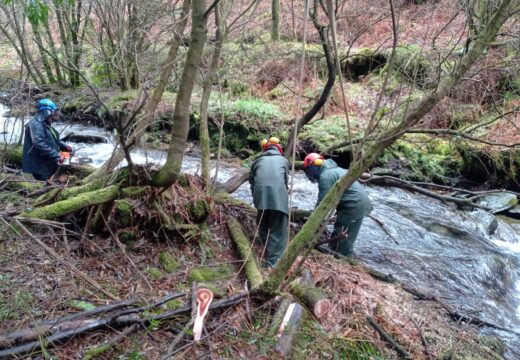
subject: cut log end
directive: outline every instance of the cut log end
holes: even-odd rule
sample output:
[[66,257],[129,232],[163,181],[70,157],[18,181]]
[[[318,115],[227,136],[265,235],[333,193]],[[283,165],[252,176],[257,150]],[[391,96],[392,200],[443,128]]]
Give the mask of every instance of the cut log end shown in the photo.
[[316,318],[320,319],[327,315],[330,311],[332,307],[332,302],[328,299],[321,299],[314,305],[313,309],[313,313],[316,317]]

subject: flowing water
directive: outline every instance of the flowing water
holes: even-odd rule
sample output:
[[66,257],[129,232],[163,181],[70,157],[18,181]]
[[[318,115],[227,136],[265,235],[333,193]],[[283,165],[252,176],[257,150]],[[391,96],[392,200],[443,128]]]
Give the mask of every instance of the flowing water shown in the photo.
[[[399,279],[413,286],[435,295],[457,308],[460,313],[475,316],[513,331],[484,330],[497,335],[509,344],[508,359],[519,358],[520,344],[520,221],[496,216],[481,210],[460,210],[451,204],[445,204],[431,198],[394,188],[366,187],[375,209],[371,215],[381,222],[383,227],[371,218],[366,218],[355,246],[355,252],[367,265],[386,273],[390,273]],[[108,143],[96,144],[71,144],[77,149],[76,156],[92,158],[94,166],[100,166],[111,154],[114,146],[112,135],[104,130],[93,126],[69,125],[57,123],[55,127],[64,135],[68,132],[85,133],[104,136]],[[297,172],[293,180],[291,206],[312,211],[317,197],[317,186],[308,182],[302,172]],[[18,142],[22,122],[3,118],[2,114],[8,109],[0,107],[0,142]],[[137,149],[132,153],[135,163],[165,163],[165,151]],[[197,154],[187,152],[183,166],[184,172],[198,172],[200,162]],[[238,165],[224,161],[219,171],[218,181],[223,181],[234,175]],[[248,184],[244,183],[233,195],[252,203]]]

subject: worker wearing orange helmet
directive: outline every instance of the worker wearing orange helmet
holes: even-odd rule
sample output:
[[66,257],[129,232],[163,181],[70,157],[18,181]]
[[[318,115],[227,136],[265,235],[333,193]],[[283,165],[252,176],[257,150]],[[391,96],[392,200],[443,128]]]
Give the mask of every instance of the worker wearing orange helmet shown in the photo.
[[[359,182],[355,181],[349,188],[344,191],[336,208],[337,214],[336,220],[331,238],[337,239],[329,243],[330,248],[346,256],[353,256],[353,251],[354,243],[357,237],[364,217],[370,213],[373,208],[364,187]],[[304,171],[310,181],[317,182],[319,191],[318,196],[317,206],[336,182],[349,171],[340,167],[331,159],[326,160],[320,155],[316,153],[309,153],[304,160]],[[337,238],[344,232],[345,236]]]
[[283,155],[283,151],[279,139],[275,137],[262,140],[260,144],[262,148],[262,154],[252,163],[249,178],[254,205],[257,210],[257,217],[258,231],[260,242],[266,246],[266,254],[264,265],[266,268],[274,267],[286,248],[288,235],[288,182],[290,171],[290,165],[288,160]]

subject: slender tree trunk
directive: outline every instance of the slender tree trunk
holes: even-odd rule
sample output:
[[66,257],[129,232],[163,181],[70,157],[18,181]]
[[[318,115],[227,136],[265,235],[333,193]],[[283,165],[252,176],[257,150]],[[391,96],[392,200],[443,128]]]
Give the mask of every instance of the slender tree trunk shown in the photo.
[[201,175],[207,187],[207,190],[211,190],[210,181],[210,142],[208,124],[208,110],[209,100],[216,71],[220,60],[223,42],[224,41],[223,30],[223,22],[220,3],[215,7],[216,38],[215,47],[212,56],[209,67],[207,71],[203,86],[203,90],[200,107],[200,132],[201,162],[202,166]]
[[272,22],[271,35],[271,40],[276,41],[280,40],[280,0],[272,0]]
[[[47,43],[52,54],[57,55],[58,53],[56,48],[54,44],[54,39],[52,34],[50,30],[49,22],[45,22],[44,24],[45,32],[47,39]],[[53,58],[53,63],[56,74],[56,81],[61,84],[63,84],[63,77],[61,67],[63,65],[61,65],[56,57]]]
[[186,62],[184,67],[179,90],[176,100],[171,135],[171,140],[167,155],[167,159],[165,164],[158,173],[153,176],[152,185],[168,187],[177,181],[181,169],[189,128],[189,120],[191,100],[191,96],[203,51],[207,29],[207,17],[203,15],[207,4],[205,0],[192,0],[192,28],[190,40],[190,46],[187,55]]
[[47,53],[41,48],[44,46],[42,39],[40,31],[40,27],[38,23],[32,23],[31,21],[31,25],[34,37],[40,56],[47,78],[50,83],[55,83],[56,81],[50,63]]
[[23,52],[9,32],[1,23],[0,25],[0,33],[4,34],[4,35],[8,40],[11,45],[16,52],[20,59],[23,65],[26,69],[29,76],[33,81],[37,83],[38,82],[38,78],[37,77],[32,70],[25,56],[23,56]]
[[[32,55],[25,42],[25,35],[21,25],[17,17],[17,12],[14,6],[14,3],[11,3],[11,11],[10,11],[12,15],[11,19],[13,23],[12,27],[18,39],[19,44],[21,52],[23,57],[27,63],[29,68],[31,68],[34,73],[39,80],[38,83],[42,84],[46,84],[46,80],[45,78],[39,69],[39,67],[35,65]],[[5,14],[10,18],[9,13]],[[5,13],[6,9],[2,7]]]
[[[70,51],[70,42],[69,35],[66,31],[66,15],[63,7],[66,6],[65,5],[56,0],[54,0],[54,5],[56,9],[56,17],[59,31],[60,35],[60,41],[61,43],[60,50],[63,61],[66,65],[70,67],[70,60],[72,55]],[[71,69],[65,70],[68,75],[68,81],[71,82]]]
[[511,0],[504,0],[498,7],[488,24],[484,27],[467,54],[449,75],[441,80],[436,90],[421,100],[403,119],[399,124],[387,131],[382,132],[376,139],[371,146],[365,148],[363,156],[356,156],[350,167],[349,172],[332,187],[289,246],[278,263],[262,286],[262,290],[268,293],[275,293],[283,282],[285,275],[289,270],[299,254],[307,247],[313,247],[319,239],[319,233],[322,223],[330,211],[336,207],[343,192],[354,183],[357,178],[373,164],[386,148],[396,141],[407,129],[416,124],[459,82],[467,71],[478,59],[489,44],[496,36],[502,26],[508,18]]

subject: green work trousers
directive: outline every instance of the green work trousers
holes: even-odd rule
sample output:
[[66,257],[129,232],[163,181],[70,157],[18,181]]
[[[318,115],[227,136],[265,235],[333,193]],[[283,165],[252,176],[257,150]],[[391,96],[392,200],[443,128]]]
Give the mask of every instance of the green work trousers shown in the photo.
[[353,254],[354,243],[359,233],[360,228],[363,221],[363,218],[353,220],[348,218],[348,216],[339,208],[337,212],[337,217],[336,221],[334,225],[334,230],[330,237],[336,236],[342,232],[346,230],[347,236],[341,239],[337,239],[336,241],[331,241],[329,245],[331,249],[340,253],[345,256],[352,256]]
[[258,210],[257,215],[257,223],[259,227],[259,236],[261,244],[266,247],[266,254],[264,263],[264,267],[274,267],[286,248],[288,235],[288,215],[283,212],[275,210]]

